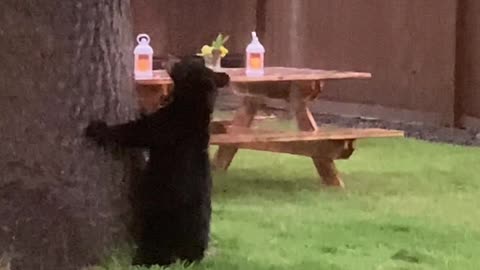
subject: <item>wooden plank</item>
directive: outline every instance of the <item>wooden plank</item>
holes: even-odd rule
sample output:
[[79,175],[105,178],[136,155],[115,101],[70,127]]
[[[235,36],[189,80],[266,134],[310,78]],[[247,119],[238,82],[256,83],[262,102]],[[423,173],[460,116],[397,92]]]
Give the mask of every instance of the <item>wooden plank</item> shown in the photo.
[[293,84],[291,87],[289,95],[289,104],[291,112],[295,115],[296,120],[298,129],[302,131],[314,131],[318,130],[318,127],[312,113],[307,106],[307,102],[304,98],[304,94],[302,90],[303,90],[299,85]]
[[339,173],[333,160],[333,159],[328,158],[324,158],[314,157],[316,158],[312,158],[314,164],[317,170],[317,171],[322,179],[324,184],[328,186],[334,186],[342,188],[346,187],[343,181],[339,175]]
[[311,141],[305,142],[301,141],[297,142],[280,142],[250,143],[246,143],[234,144],[239,149],[245,149],[278,153],[297,155],[314,158],[317,157],[335,159],[348,159],[355,149],[354,146],[353,140],[337,140],[335,141]]
[[320,128],[319,130],[315,131],[283,132],[268,132],[261,130],[257,130],[253,129],[248,133],[234,134],[230,133],[222,134],[213,134],[210,140],[212,144],[224,145],[233,144],[271,142],[288,142],[309,141],[332,140],[349,140],[365,138],[404,137],[404,132],[399,130],[394,130],[371,128],[365,129],[343,128],[325,130]]
[[[210,134],[230,133],[234,133],[238,132],[243,133],[248,133],[252,131],[252,127],[244,127],[236,126],[232,125],[233,121],[234,120],[226,120],[228,119],[221,120],[217,119],[213,119],[210,124]],[[273,118],[275,118],[276,117],[256,116],[255,116],[253,120],[254,121],[261,121]]]
[[[232,121],[232,126],[247,128],[251,126],[258,109],[259,99],[252,97],[245,97],[242,102],[242,106],[238,108]],[[216,169],[227,170],[239,148],[234,145],[223,144],[225,145],[221,145],[215,154],[213,161],[213,167]],[[227,137],[231,137],[228,134]]]
[[[342,150],[338,148],[335,152],[331,146],[335,145],[335,141],[327,141],[330,143],[323,143],[330,147],[324,150],[321,146],[319,150],[324,151],[322,158],[314,153],[311,156],[313,162],[322,180],[326,185],[344,187],[343,181],[339,175],[334,162],[335,157],[333,155],[342,155]],[[289,98],[290,109],[295,113],[298,128],[302,131],[307,132],[318,132],[318,127],[316,122],[303,97],[301,89],[298,85],[292,85],[292,87]],[[314,147],[310,149],[316,150],[319,147]],[[321,140],[318,144],[322,143]],[[351,153],[353,152],[353,147]],[[330,151],[327,150],[330,148]]]
[[[266,67],[264,76],[249,77],[245,75],[245,68],[225,68],[220,70],[229,74],[231,83],[252,82],[295,81],[329,80],[344,79],[362,79],[371,78],[371,73],[330,70],[313,69],[299,68],[274,67]],[[164,70],[155,70],[153,79],[148,79],[136,80],[136,84],[145,85],[171,84],[173,83],[168,73]]]
[[[220,123],[226,125],[231,125],[233,121],[233,119],[227,119],[213,118],[211,121],[211,123]],[[273,116],[266,116],[256,115],[258,116],[254,116],[253,120],[256,121],[262,121],[271,119],[275,119],[277,117]]]
[[155,112],[161,107],[165,106],[169,100],[169,96],[168,92],[171,90],[172,86],[170,85],[136,85],[136,95],[140,110],[141,113],[149,114]]
[[231,82],[249,82],[272,81],[291,81],[314,80],[346,79],[352,79],[371,78],[371,73],[354,72],[346,71],[328,70],[314,69],[298,68],[276,67],[265,67],[265,76],[253,77],[249,77],[245,75],[245,68],[233,68],[225,71],[231,76]]

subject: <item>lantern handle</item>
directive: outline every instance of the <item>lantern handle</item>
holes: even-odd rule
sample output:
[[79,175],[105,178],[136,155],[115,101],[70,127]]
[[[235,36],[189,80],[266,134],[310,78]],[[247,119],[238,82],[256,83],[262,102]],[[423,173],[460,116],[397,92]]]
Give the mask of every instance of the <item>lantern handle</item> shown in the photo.
[[150,42],[150,38],[147,34],[143,33],[141,35],[140,33],[137,37],[137,41],[138,43],[142,43],[143,40],[145,40],[146,44],[149,44]]

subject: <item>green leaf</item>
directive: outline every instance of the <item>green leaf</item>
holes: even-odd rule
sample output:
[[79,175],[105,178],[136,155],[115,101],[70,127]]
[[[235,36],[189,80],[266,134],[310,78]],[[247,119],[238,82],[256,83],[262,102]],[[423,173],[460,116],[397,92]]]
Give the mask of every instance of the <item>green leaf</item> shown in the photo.
[[217,42],[221,43],[223,39],[223,35],[220,33],[219,33],[216,39]]
[[216,49],[220,49],[229,38],[229,36],[225,36],[225,38],[220,32],[220,35],[219,33],[214,41],[212,41],[212,47],[214,47]]
[[223,40],[222,44],[224,44],[228,41],[230,36],[228,34]]

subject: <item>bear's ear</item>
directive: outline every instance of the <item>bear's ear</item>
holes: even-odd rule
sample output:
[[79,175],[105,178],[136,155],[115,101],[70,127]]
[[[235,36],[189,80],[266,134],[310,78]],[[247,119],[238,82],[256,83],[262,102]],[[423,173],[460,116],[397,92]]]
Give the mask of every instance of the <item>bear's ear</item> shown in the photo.
[[217,88],[221,88],[224,87],[229,84],[230,80],[230,76],[226,73],[222,72],[214,72],[214,81]]

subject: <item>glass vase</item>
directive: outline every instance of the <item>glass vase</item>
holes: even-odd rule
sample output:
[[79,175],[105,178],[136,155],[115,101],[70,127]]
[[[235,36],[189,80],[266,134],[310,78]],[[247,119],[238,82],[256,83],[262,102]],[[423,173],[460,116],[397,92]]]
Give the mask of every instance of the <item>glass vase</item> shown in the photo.
[[204,56],[205,65],[209,68],[215,71],[217,71],[221,69],[221,52],[220,50],[214,49],[213,51],[212,49],[212,53],[213,54]]

